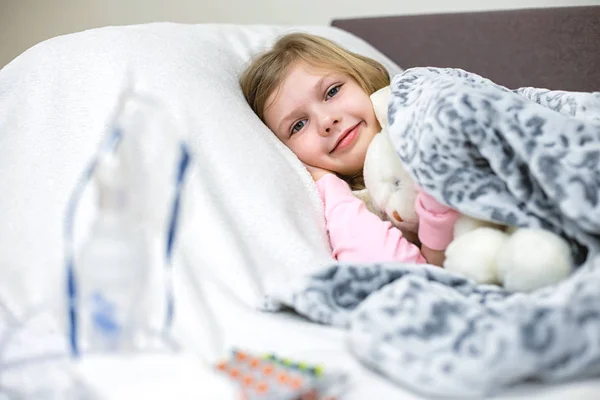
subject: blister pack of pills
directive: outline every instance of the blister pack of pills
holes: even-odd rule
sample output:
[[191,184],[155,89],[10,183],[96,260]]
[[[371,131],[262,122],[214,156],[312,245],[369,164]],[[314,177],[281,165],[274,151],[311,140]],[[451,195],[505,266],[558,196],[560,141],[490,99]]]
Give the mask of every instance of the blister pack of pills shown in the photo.
[[340,371],[328,370],[322,365],[315,365],[279,357],[273,354],[269,354],[258,356],[235,349],[231,351],[229,357],[216,364],[217,369],[236,382],[239,387],[241,399],[248,400],[340,400],[347,386],[348,375]]

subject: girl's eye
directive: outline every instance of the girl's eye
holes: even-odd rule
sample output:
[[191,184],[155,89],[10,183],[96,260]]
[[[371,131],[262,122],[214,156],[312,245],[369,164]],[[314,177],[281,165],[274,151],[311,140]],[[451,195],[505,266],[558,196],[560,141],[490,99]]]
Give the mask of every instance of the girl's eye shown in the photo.
[[306,122],[306,120],[300,120],[293,125],[291,129],[290,136],[299,131],[305,126]]
[[339,91],[341,87],[341,85],[337,85],[328,90],[326,97],[327,100],[336,95]]

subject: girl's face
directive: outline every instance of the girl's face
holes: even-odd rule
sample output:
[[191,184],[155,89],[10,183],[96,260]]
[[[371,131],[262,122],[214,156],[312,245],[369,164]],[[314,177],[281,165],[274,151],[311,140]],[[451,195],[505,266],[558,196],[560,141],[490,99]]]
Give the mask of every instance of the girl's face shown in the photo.
[[339,72],[311,67],[303,63],[299,63],[292,67],[289,74],[278,88],[267,100],[264,118],[267,125],[285,145],[289,148],[306,164],[347,176],[352,176],[362,171],[367,149],[372,139],[380,130],[369,96],[350,76]]

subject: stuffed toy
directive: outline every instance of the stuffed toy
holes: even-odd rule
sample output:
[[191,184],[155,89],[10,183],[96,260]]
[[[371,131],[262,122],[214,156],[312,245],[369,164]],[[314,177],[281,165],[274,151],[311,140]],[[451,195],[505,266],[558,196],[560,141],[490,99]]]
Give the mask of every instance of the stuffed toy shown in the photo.
[[[570,273],[572,262],[570,248],[566,241],[554,233],[540,229],[507,227],[480,220],[461,214],[454,227],[454,238],[445,251],[444,268],[472,279],[479,283],[499,284],[511,291],[530,291],[562,280]],[[408,236],[415,236],[418,228],[418,216],[415,210],[415,202],[419,189],[403,166],[402,162],[394,150],[387,132],[387,111],[390,91],[389,86],[374,93],[371,97],[376,116],[382,128],[381,132],[374,137],[367,151],[363,173],[371,208],[378,215],[388,220]]]

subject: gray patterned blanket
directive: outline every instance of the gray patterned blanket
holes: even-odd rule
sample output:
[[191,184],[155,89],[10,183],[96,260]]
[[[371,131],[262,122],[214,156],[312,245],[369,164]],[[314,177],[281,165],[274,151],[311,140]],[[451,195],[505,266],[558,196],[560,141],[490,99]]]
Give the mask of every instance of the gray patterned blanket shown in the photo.
[[506,386],[526,380],[556,381],[600,375],[600,93],[575,93],[528,88],[510,91],[474,74],[454,69],[413,68],[393,78],[389,112],[390,134],[396,150],[414,179],[428,192],[460,211],[479,218],[512,225],[544,227],[561,235],[573,244],[573,251],[581,263],[569,278],[559,284],[529,293],[510,293],[496,286],[480,285],[436,267],[395,263],[360,265],[340,264],[294,282],[289,287],[268,297],[265,307],[272,310],[286,305],[316,322],[347,328],[349,332],[349,350],[361,361],[399,384],[425,394],[463,398],[491,394]]

